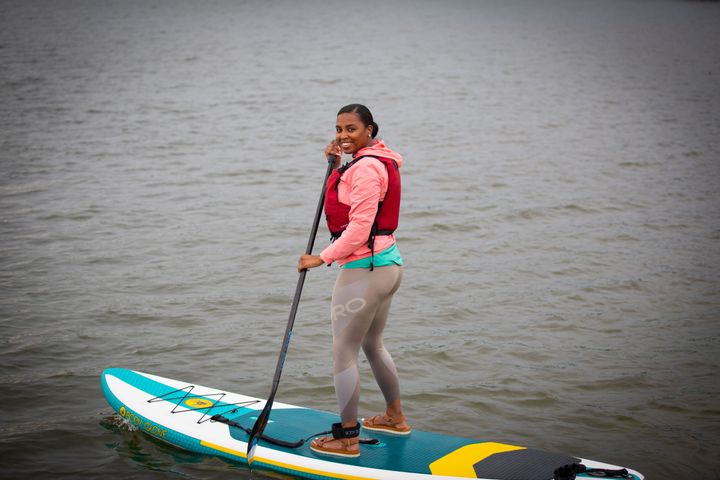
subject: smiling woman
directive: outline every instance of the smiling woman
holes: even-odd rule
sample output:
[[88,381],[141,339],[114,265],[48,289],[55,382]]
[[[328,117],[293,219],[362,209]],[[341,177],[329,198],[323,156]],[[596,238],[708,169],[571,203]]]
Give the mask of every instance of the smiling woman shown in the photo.
[[317,453],[345,457],[356,457],[360,455],[358,438],[360,427],[358,420],[359,376],[357,357],[362,346],[388,407],[384,413],[363,421],[363,428],[389,434],[406,435],[411,432],[401,408],[399,383],[395,363],[383,343],[383,336],[393,295],[400,286],[403,273],[403,261],[395,242],[394,232],[398,224],[401,187],[399,169],[403,161],[402,156],[386,147],[382,140],[375,140],[379,129],[367,107],[353,103],[339,110],[336,123],[336,137],[325,149],[326,157],[335,156],[339,159],[343,153],[352,155],[353,160],[333,172],[328,180],[325,199],[325,210],[333,243],[318,256],[302,255],[297,266],[300,271],[336,261],[341,267],[332,296],[331,316],[333,336],[334,380],[341,422],[333,425],[333,436],[317,438],[310,446]]

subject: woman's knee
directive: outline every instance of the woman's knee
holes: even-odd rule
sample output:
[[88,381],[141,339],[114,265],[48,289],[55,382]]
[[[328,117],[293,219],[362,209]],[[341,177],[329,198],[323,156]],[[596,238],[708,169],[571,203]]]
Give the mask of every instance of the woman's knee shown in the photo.
[[380,357],[385,349],[384,345],[382,341],[377,341],[373,340],[371,341],[367,341],[363,343],[362,348],[365,355],[368,360]]

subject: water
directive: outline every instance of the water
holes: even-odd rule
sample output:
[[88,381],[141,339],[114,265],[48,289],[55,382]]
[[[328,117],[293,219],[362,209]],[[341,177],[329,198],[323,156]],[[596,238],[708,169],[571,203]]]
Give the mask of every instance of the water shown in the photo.
[[[407,414],[416,428],[555,450],[636,468],[651,478],[720,478],[719,338],[720,302],[720,87],[720,5],[716,2],[601,0],[394,2],[0,1],[0,232],[3,247],[0,256],[0,471],[4,478],[251,478],[245,467],[180,451],[129,430],[109,409],[98,386],[101,370],[116,365],[259,396],[267,395],[296,280],[295,262],[305,245],[324,170],[323,147],[333,135],[334,114],[344,103],[361,102],[371,106],[386,142],[405,155],[403,210],[398,242],[407,262],[405,281],[395,300],[387,341],[399,367]],[[335,410],[330,370],[329,298],[336,271],[320,268],[309,274],[278,398],[285,402]],[[361,412],[378,413],[383,403],[364,364]]]

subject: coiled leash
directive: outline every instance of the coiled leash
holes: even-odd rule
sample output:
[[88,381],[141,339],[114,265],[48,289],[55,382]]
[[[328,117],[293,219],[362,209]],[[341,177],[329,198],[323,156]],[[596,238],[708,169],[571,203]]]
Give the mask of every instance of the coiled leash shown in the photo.
[[591,477],[602,478],[616,478],[632,480],[634,477],[625,468],[616,470],[596,468],[590,468],[578,463],[566,465],[555,470],[553,480],[575,480],[577,474],[585,474]]

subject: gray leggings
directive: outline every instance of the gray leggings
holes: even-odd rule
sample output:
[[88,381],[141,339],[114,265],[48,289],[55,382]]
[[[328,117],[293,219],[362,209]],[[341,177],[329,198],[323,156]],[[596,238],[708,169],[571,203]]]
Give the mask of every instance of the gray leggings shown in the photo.
[[333,338],[334,382],[342,422],[353,422],[357,420],[360,388],[357,360],[361,346],[388,405],[397,400],[400,395],[398,378],[396,368],[391,356],[384,346],[382,337],[391,303],[392,297],[399,287],[403,276],[403,270],[399,265],[376,267],[373,272],[368,269],[341,269],[334,287],[331,305],[331,314]]

